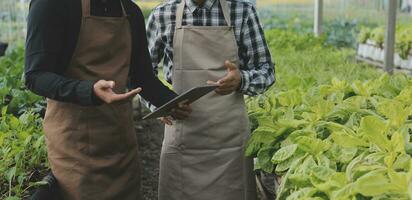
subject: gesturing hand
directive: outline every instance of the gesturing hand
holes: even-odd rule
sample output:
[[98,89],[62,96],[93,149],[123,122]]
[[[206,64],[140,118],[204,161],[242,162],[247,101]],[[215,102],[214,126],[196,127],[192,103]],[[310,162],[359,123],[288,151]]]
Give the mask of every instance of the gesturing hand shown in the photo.
[[115,82],[113,81],[100,80],[94,84],[94,92],[97,97],[101,99],[104,103],[111,104],[116,104],[123,103],[129,101],[135,97],[142,89],[138,88],[123,94],[117,94],[113,91],[114,85],[115,87]]
[[207,84],[220,86],[214,91],[217,93],[221,95],[226,95],[230,94],[235,91],[240,87],[241,81],[241,75],[239,70],[237,66],[229,61],[225,61],[224,67],[227,69],[227,73],[225,77],[222,78],[216,82],[212,81],[207,81]]

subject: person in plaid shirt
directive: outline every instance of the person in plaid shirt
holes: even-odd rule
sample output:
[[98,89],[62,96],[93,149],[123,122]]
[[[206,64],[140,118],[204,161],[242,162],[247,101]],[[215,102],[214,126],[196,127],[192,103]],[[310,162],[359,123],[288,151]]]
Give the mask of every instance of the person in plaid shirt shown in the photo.
[[[187,199],[196,200],[206,199],[249,200],[255,199],[256,194],[254,190],[253,164],[251,159],[245,159],[243,154],[244,146],[250,133],[243,95],[255,96],[264,92],[275,82],[275,69],[256,10],[251,3],[241,0],[182,0],[171,0],[153,9],[147,23],[147,35],[154,73],[158,75],[158,66],[163,60],[163,70],[165,79],[172,84],[177,93],[181,93],[192,87],[208,83],[217,86],[216,93],[203,98],[193,104],[193,112],[187,120],[181,121],[168,118],[162,118],[163,123],[167,123],[160,164],[159,200]],[[222,63],[219,67],[213,67],[217,63]]]
[[[234,26],[236,39],[239,49],[240,65],[241,83],[240,90],[243,94],[253,96],[263,93],[275,82],[274,67],[271,57],[257,13],[252,4],[246,1],[238,0],[228,0],[232,22],[232,26]],[[150,53],[155,74],[158,74],[158,65],[163,59],[163,72],[166,79],[169,83],[172,83],[173,53],[173,42],[175,27],[176,10],[180,0],[172,0],[155,8],[149,17],[147,24],[147,33]],[[183,25],[206,26],[219,26],[226,25],[221,8],[216,4],[217,0],[205,0],[204,5],[200,7],[190,0],[187,4],[183,18]]]

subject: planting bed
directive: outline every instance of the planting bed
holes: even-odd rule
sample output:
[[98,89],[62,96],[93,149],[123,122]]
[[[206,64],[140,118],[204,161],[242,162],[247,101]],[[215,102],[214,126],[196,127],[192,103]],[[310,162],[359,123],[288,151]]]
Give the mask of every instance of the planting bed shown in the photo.
[[[361,30],[358,39],[357,56],[358,60],[365,61],[372,64],[382,67],[384,60],[384,44],[385,30],[383,26],[372,29],[365,27]],[[395,67],[403,69],[412,70],[412,26],[402,25],[397,27],[396,31],[395,44],[394,63]]]

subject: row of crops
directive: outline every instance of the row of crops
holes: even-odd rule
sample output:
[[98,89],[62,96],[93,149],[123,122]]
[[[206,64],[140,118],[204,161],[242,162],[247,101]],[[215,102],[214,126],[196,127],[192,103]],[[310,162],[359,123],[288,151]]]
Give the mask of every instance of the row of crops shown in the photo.
[[[345,19],[332,19],[324,22],[323,26],[324,30],[327,34],[324,35],[326,43],[338,47],[350,47],[355,48],[357,44],[357,36],[360,31],[360,26],[367,24],[369,28],[371,26],[376,26],[368,22],[362,21],[353,20]],[[272,9],[268,8],[269,9],[261,9],[259,13],[262,19],[262,23],[265,29],[269,30],[276,29],[292,31],[301,33],[308,34],[313,32],[313,22],[309,20],[305,16],[301,15],[291,16],[288,15],[284,16],[278,13],[274,13]]]
[[[363,28],[360,32],[358,40],[359,42],[358,51],[358,55],[364,58],[370,59],[379,62],[383,62],[384,58],[384,53],[383,46],[384,48],[385,28],[382,26],[374,28]],[[408,69],[412,69],[412,25],[399,25],[396,30],[395,55],[395,66]]]
[[380,73],[376,70],[350,61],[354,56],[354,51],[325,46],[324,38],[317,39],[309,35],[299,35],[290,32],[268,31],[267,36],[277,63],[277,85],[264,95],[248,99],[249,112],[253,127],[253,133],[246,152],[247,155],[257,157],[256,168],[281,177],[281,184],[277,191],[277,199],[296,200],[300,199],[313,200],[332,199],[336,200],[359,199],[370,199],[377,200],[390,199],[411,199],[410,185],[412,177],[411,163],[412,145],[410,138],[412,125],[411,117],[412,111],[412,80],[402,74],[390,75]]

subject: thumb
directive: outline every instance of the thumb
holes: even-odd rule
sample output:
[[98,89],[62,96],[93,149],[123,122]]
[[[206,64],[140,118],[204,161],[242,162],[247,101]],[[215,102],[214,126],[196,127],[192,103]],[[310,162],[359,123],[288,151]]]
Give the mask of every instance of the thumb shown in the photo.
[[224,66],[227,70],[228,68],[228,71],[232,71],[237,69],[236,65],[233,63],[227,60],[226,60],[224,64]]
[[115,82],[113,81],[108,81],[102,80],[101,83],[101,87],[106,89],[109,88],[114,88],[115,84]]
[[110,88],[114,88],[115,86],[115,82],[113,81],[108,81],[110,86]]

